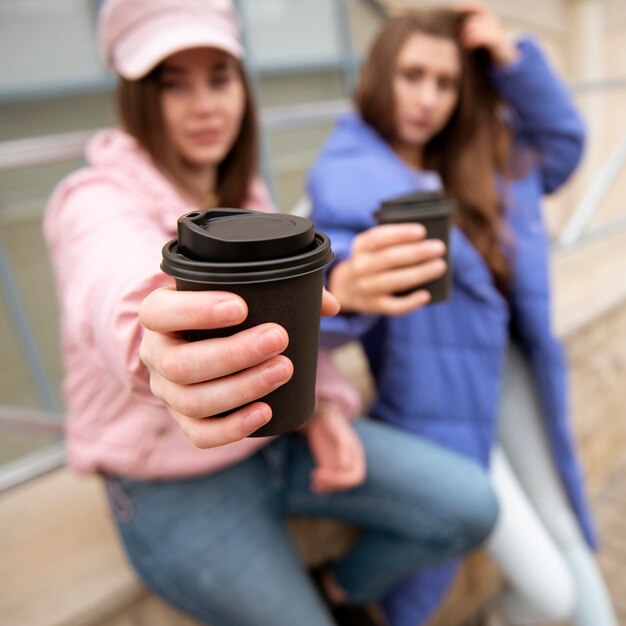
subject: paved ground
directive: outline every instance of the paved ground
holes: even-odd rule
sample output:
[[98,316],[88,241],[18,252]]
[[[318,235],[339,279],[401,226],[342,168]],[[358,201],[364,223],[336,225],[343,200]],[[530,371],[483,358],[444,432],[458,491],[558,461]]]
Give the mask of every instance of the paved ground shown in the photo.
[[596,517],[602,542],[602,547],[599,557],[600,563],[607,580],[618,615],[620,626],[626,626],[626,456],[620,465],[607,482],[598,495],[595,504]]

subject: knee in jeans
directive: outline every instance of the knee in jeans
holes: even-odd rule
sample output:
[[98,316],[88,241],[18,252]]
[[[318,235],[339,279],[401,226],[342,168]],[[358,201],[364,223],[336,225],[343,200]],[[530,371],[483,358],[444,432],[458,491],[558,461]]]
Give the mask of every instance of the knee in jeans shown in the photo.
[[459,527],[459,534],[463,538],[466,551],[481,546],[494,528],[499,512],[499,506],[497,498],[487,474],[483,469],[476,465],[474,468],[469,469],[469,473],[465,478],[469,480],[458,503]]

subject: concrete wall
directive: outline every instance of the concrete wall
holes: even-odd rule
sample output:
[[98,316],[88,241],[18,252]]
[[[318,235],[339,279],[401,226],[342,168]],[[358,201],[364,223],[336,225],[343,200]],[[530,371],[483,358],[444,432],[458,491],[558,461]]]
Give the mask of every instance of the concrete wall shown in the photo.
[[95,2],[87,0],[4,0],[0,5],[0,92],[3,96],[27,93],[62,86],[74,89],[104,81],[105,72],[94,45],[95,19]]

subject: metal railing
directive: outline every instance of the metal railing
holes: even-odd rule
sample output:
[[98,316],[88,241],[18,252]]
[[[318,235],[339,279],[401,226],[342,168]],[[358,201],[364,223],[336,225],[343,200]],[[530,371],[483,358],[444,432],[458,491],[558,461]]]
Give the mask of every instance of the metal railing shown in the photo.
[[[598,212],[609,191],[626,164],[626,134],[589,186],[587,191],[575,209],[571,214],[558,239],[558,245],[562,248],[571,247],[582,239],[592,219]],[[621,223],[623,219],[619,218],[613,221],[616,225]],[[590,231],[587,235],[593,235],[595,231]]]
[[[0,172],[19,168],[72,160],[82,158],[86,142],[100,129],[90,130],[0,142]],[[350,101],[344,99],[308,104],[268,108],[261,112],[260,126],[263,132],[281,131],[311,127],[331,123],[342,113],[351,109]]]
[[[599,210],[610,189],[626,165],[626,134],[593,180],[587,191],[572,212],[558,237],[555,245],[559,249],[572,246],[585,238],[595,236],[597,228],[604,231],[612,226],[619,227],[623,221],[621,217],[590,231],[587,227]],[[0,171],[64,161],[81,158],[87,141],[98,129],[3,142],[0,143]],[[269,108],[261,113],[261,128],[265,133],[313,127],[333,123],[339,115],[350,110],[350,100],[342,99],[333,101]],[[574,84],[573,91],[603,90],[607,84],[600,82]],[[607,82],[610,88],[626,88],[626,79]],[[265,155],[264,170],[270,170],[269,156]],[[0,249],[0,270],[2,265],[1,247]]]

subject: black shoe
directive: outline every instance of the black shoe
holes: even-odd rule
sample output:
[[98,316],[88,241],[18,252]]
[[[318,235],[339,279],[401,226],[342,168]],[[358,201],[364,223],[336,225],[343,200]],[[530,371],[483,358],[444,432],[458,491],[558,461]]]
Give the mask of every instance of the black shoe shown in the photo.
[[311,575],[319,593],[327,605],[332,615],[337,626],[386,626],[386,622],[382,616],[382,614],[377,617],[373,613],[381,613],[376,608],[368,605],[361,605],[349,603],[342,603],[338,604],[331,601],[326,594],[322,582],[323,577],[325,572],[330,569],[330,565],[325,565],[311,570]]
[[342,604],[338,605],[328,605],[338,626],[385,626],[381,620],[374,618],[371,612],[371,608],[368,606],[349,604]]

